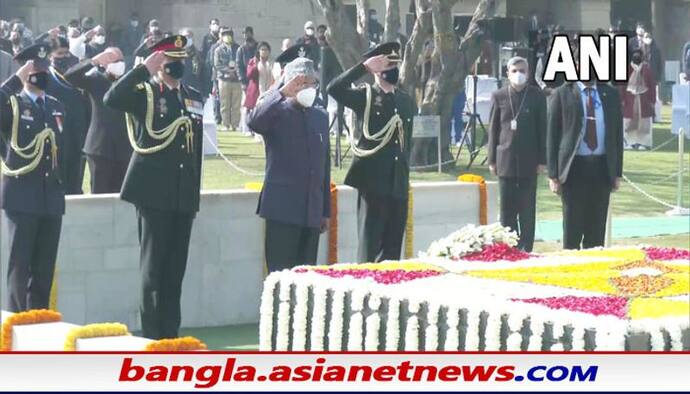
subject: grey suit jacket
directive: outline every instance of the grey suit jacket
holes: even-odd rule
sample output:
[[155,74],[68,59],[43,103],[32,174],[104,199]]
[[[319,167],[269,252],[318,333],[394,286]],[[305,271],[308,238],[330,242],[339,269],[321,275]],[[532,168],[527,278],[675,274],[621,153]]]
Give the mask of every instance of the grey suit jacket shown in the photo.
[[[575,83],[570,82],[561,86],[549,97],[547,135],[547,152],[548,174],[550,179],[557,179],[562,183],[566,182],[573,159],[583,138],[582,129],[584,117],[579,86]],[[617,89],[602,83],[597,85],[604,112],[606,133],[605,138],[608,175],[611,180],[622,176],[623,158],[623,123],[621,102]]]

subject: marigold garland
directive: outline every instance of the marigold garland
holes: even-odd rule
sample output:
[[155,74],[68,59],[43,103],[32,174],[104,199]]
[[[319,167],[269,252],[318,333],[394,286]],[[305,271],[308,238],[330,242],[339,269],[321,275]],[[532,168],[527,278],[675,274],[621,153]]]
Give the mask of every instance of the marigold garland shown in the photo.
[[336,184],[331,181],[330,189],[331,199],[329,232],[328,254],[328,264],[334,264],[338,262],[338,192]]
[[119,323],[97,323],[74,328],[69,331],[65,339],[64,348],[65,351],[76,351],[76,344],[78,339],[104,337],[127,336],[131,335],[126,325]]
[[479,202],[479,224],[484,225],[488,225],[488,212],[487,195],[487,191],[485,179],[481,176],[472,174],[463,174],[458,177],[458,181],[472,183],[477,183],[479,186],[480,201]]
[[145,351],[154,352],[167,352],[190,351],[208,350],[206,344],[194,337],[189,336],[185,337],[170,339],[163,339],[151,342],[145,346]]
[[413,248],[414,240],[414,207],[413,190],[410,185],[408,193],[408,198],[407,217],[405,233],[405,257],[409,259],[410,258],[414,257],[414,246]]
[[8,317],[2,324],[2,334],[0,337],[0,351],[12,351],[12,332],[14,326],[47,323],[60,322],[62,319],[62,315],[58,312],[45,309],[38,310],[32,310],[16,313]]

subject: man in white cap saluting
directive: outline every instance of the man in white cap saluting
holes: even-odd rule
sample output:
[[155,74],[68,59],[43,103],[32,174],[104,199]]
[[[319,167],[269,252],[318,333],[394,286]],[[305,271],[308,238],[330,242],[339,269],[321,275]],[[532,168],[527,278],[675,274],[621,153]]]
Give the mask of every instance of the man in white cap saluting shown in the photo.
[[285,63],[282,82],[262,96],[249,117],[249,127],[264,137],[266,154],[266,173],[262,192],[259,198],[258,214],[266,220],[265,251],[266,261],[270,272],[287,269],[297,265],[316,263],[319,235],[327,230],[330,216],[330,155],[328,115],[318,97],[318,83],[313,63],[310,59],[298,56],[300,52],[296,45],[279,56],[275,62]]

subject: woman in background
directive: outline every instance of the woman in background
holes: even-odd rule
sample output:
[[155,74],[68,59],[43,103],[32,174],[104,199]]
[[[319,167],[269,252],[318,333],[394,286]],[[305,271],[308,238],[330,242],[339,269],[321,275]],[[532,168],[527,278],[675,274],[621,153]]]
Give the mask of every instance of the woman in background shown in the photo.
[[651,66],[645,61],[643,51],[639,49],[634,49],[631,54],[631,61],[628,73],[628,83],[620,86],[623,106],[625,148],[637,149],[641,147],[648,150],[652,145],[652,118],[654,117],[656,97],[656,83]]
[[[273,67],[273,61],[270,60],[271,46],[266,42],[260,42],[257,47],[256,55],[247,63],[247,74],[248,82],[244,104],[248,115],[254,109],[259,97],[265,93],[274,84]],[[261,141],[259,136],[255,135],[256,141]]]

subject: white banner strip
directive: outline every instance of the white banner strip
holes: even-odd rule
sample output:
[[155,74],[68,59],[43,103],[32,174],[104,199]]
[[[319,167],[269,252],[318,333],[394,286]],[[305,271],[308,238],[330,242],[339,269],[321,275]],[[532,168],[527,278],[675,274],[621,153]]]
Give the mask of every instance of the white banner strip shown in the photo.
[[168,391],[195,390],[252,391],[427,391],[440,390],[457,391],[638,391],[677,391],[690,389],[690,353],[623,353],[615,354],[593,353],[474,353],[470,354],[428,353],[242,353],[238,354],[206,352],[187,354],[134,353],[128,354],[98,353],[46,353],[42,354],[16,353],[0,354],[0,391],[25,391],[55,390],[68,391]]

